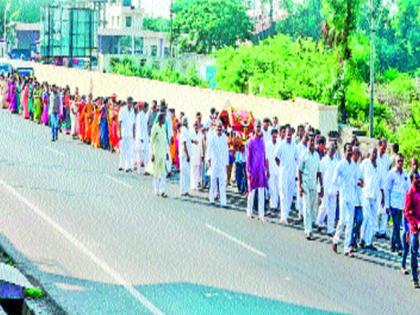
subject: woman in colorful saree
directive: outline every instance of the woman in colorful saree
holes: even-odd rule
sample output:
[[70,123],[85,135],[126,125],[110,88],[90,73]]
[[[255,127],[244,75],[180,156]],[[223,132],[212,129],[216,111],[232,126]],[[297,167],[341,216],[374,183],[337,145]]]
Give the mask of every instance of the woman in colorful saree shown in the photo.
[[34,121],[39,124],[41,122],[42,108],[42,90],[40,85],[39,82],[36,82],[35,84],[35,88],[33,94],[34,114]]
[[49,119],[48,109],[49,105],[49,87],[47,83],[44,83],[43,86],[43,91],[41,96],[42,100],[42,104],[43,108],[41,119],[42,124],[47,125],[48,125]]

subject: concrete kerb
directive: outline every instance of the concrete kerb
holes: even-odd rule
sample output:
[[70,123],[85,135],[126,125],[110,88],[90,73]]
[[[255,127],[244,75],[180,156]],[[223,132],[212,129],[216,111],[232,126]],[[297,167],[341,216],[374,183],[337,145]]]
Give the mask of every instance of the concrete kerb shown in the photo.
[[0,234],[0,250],[2,251],[13,260],[19,270],[29,281],[33,285],[42,289],[45,295],[44,299],[45,303],[44,308],[40,309],[38,303],[35,303],[33,299],[23,299],[23,314],[34,315],[41,313],[43,314],[60,315],[69,314],[63,308],[50,294],[48,289],[50,284],[41,282],[42,277],[40,273],[27,258],[17,251],[14,247],[4,236]]

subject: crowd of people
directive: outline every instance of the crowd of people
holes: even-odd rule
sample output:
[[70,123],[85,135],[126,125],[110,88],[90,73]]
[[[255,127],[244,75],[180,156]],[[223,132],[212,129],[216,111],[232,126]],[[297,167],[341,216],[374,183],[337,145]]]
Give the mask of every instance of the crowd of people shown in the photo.
[[[51,128],[51,141],[57,141],[60,131],[94,147],[119,153],[119,170],[153,176],[153,188],[157,197],[167,198],[166,181],[171,174],[179,172],[180,196],[189,196],[193,190],[209,191],[209,200],[214,205],[217,199],[222,207],[227,207],[226,189],[229,185],[247,199],[246,215],[251,219],[256,209],[258,218],[263,224],[268,216],[279,215],[281,225],[289,224],[291,209],[295,210],[303,223],[306,240],[313,240],[314,229],[332,238],[332,250],[337,254],[339,244],[343,238],[343,253],[351,258],[358,249],[377,251],[373,239],[389,239],[391,251],[401,255],[401,273],[408,274],[406,260],[411,252],[411,270],[414,286],[420,289],[417,271],[420,223],[420,179],[417,157],[411,157],[409,173],[404,168],[405,157],[399,153],[398,144],[393,144],[389,155],[387,142],[383,139],[363,157],[357,137],[338,148],[339,140],[337,133],[332,132],[325,136],[307,124],[294,128],[289,125],[279,126],[277,118],[256,120],[251,134],[233,132],[226,120],[212,107],[207,118],[197,113],[191,127],[188,118],[182,113],[177,117],[175,109],[169,107],[165,101],[135,102],[131,96],[126,101],[118,99],[115,94],[109,97],[97,97],[80,95],[77,87],[72,94],[68,86],[63,88],[30,78],[12,75],[0,78],[0,90],[3,108],[34,122]],[[387,227],[392,221],[392,233],[390,239],[387,233]]]

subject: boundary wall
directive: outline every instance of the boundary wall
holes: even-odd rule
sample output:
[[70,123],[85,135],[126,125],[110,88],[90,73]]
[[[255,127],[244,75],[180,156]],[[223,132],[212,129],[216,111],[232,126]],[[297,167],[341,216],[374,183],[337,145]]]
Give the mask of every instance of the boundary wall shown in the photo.
[[322,105],[315,102],[299,98],[295,100],[282,101],[274,99],[214,90],[168,83],[136,77],[130,77],[113,74],[32,63],[37,79],[61,86],[69,85],[72,90],[77,86],[81,94],[88,94],[91,89],[94,96],[109,96],[116,92],[118,98],[124,99],[131,95],[136,101],[146,101],[150,104],[153,99],[159,100],[165,99],[171,108],[175,108],[177,113],[183,111],[190,120],[190,126],[196,112],[201,112],[205,121],[212,106],[221,111],[226,105],[247,109],[252,112],[256,118],[272,117],[277,116],[280,124],[288,123],[294,126],[307,122],[325,134],[332,130],[338,130],[337,107]]

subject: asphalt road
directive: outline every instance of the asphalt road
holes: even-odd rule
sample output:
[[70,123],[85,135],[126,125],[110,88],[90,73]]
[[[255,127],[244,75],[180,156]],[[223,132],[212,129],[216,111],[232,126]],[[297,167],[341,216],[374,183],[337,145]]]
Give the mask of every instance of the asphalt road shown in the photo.
[[151,178],[117,172],[118,155],[95,149],[63,136],[55,143],[51,143],[49,129],[11,115],[6,111],[0,109],[0,242],[13,251],[26,272],[38,278],[51,296],[70,314],[288,314],[313,314],[329,312],[360,314],[416,314],[420,308],[420,291],[413,290],[409,276],[402,276],[398,271],[398,257],[390,252],[386,244],[378,244],[380,250],[376,253],[358,253],[356,259],[332,254],[330,239],[319,234],[314,242],[305,241],[300,225],[280,226],[275,218],[266,224],[247,219],[243,210],[211,207],[201,196],[185,200],[178,197],[178,184],[169,184],[169,199],[163,199],[153,196]]

